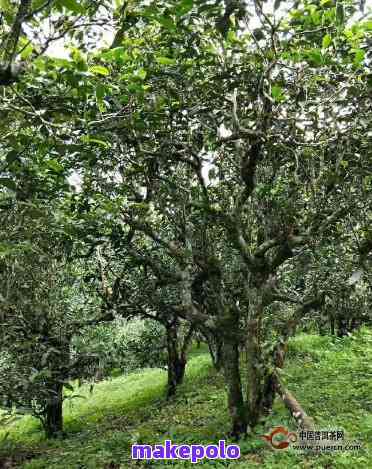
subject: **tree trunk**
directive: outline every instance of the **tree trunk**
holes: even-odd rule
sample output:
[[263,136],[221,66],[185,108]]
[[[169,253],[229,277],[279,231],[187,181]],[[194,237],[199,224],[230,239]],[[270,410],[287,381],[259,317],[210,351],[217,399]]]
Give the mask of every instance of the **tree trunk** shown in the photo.
[[248,422],[251,428],[254,428],[259,422],[262,416],[270,412],[275,395],[269,369],[269,357],[265,357],[261,346],[262,324],[264,305],[264,286],[250,288],[249,302],[250,318],[248,323],[246,345],[246,353],[247,359],[246,366],[248,390],[247,402],[248,414]]
[[167,399],[175,395],[177,386],[183,382],[185,372],[186,362],[186,354],[182,349],[180,352],[179,347],[178,328],[176,322],[168,323],[166,327],[167,333],[167,341],[168,363],[168,371],[167,394]]
[[335,334],[335,320],[334,316],[331,316],[330,319],[330,331],[332,336],[336,335]]
[[341,338],[347,335],[348,331],[347,330],[347,320],[343,317],[339,317],[337,320],[338,331],[337,332],[337,336]]
[[214,368],[218,371],[220,371],[222,367],[223,356],[222,351],[222,343],[217,337],[217,340],[215,342],[215,346],[213,358],[213,364]]
[[63,413],[62,409],[63,401],[63,385],[60,383],[54,384],[51,387],[51,394],[45,408],[45,414],[44,427],[47,438],[55,438],[61,435],[63,431]]
[[264,380],[262,400],[262,414],[267,415],[271,413],[274,402],[276,395],[276,391],[275,378],[272,372],[266,375]]
[[222,339],[217,335],[212,335],[211,333],[205,334],[204,335],[206,339],[208,347],[212,360],[213,365],[216,370],[219,371],[221,370],[223,363],[223,350],[222,352],[223,346]]
[[237,439],[247,433],[247,424],[246,411],[243,397],[239,366],[239,344],[231,339],[224,340],[223,349],[223,368],[225,380],[227,388],[228,398],[228,407],[232,423],[232,436]]
[[177,357],[173,357],[168,360],[168,371],[167,394],[167,399],[175,395],[177,386],[182,384],[185,372],[186,363]]

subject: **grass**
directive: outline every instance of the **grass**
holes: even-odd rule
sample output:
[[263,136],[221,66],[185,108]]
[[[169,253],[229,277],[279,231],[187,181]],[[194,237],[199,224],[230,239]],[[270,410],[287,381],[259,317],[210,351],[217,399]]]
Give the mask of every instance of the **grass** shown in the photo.
[[[153,444],[169,439],[176,443],[214,443],[221,439],[228,439],[229,423],[226,407],[226,397],[221,375],[213,371],[206,349],[194,350],[188,363],[186,379],[177,396],[169,402],[164,400],[165,371],[151,369],[96,384],[91,395],[88,385],[80,389],[81,397],[65,403],[65,429],[68,435],[64,440],[46,441],[38,422],[26,416],[6,429],[10,434],[0,447],[0,457],[13,462],[13,466],[28,469],[66,469],[156,467],[167,462],[133,462],[130,458],[130,448],[133,442]],[[203,461],[200,465],[205,466],[239,468],[325,468],[372,468],[371,442],[372,436],[372,330],[364,329],[354,336],[342,339],[309,335],[299,335],[290,344],[288,365],[283,373],[283,378],[309,414],[313,416],[319,429],[344,429],[347,439],[361,441],[363,449],[357,452],[337,452],[319,455],[301,454],[291,450],[275,451],[270,449],[260,436],[275,426],[283,425],[294,431],[295,426],[281,402],[277,400],[272,415],[256,429],[255,433],[239,443],[242,455],[239,461]],[[191,463],[179,461],[169,465],[175,467],[194,467]],[[4,435],[5,430],[0,433],[0,441]]]

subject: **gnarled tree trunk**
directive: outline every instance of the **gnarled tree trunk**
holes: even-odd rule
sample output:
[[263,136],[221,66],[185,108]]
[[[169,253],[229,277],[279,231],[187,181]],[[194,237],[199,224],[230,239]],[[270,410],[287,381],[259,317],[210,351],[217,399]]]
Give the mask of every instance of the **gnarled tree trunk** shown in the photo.
[[241,381],[239,365],[239,344],[232,338],[225,338],[223,345],[223,370],[227,388],[228,400],[228,407],[232,424],[232,431],[231,433],[234,438],[238,438],[247,433],[247,421],[246,410],[243,397]]
[[178,332],[178,325],[177,321],[172,321],[166,325],[167,337],[168,368],[167,397],[168,399],[175,394],[178,385],[182,384],[184,378],[187,360],[187,349],[191,341],[194,330],[192,325],[181,343]]
[[263,291],[264,285],[259,287],[250,289],[250,318],[248,323],[246,343],[246,354],[247,392],[247,402],[248,422],[251,428],[254,428],[259,422],[262,417],[270,412],[275,398],[275,387],[270,366],[271,364],[267,356],[265,356],[261,346],[262,334],[262,323],[264,304]]

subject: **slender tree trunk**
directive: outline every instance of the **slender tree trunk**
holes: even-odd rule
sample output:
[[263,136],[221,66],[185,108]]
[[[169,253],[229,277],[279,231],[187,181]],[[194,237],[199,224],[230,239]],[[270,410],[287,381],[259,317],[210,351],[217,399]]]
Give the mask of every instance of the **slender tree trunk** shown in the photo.
[[49,399],[45,408],[45,414],[44,427],[47,438],[55,438],[61,435],[63,431],[63,413],[62,409],[63,401],[63,385],[60,383],[54,384],[51,387],[51,395]]
[[209,333],[204,333],[212,360],[213,365],[216,370],[219,371],[221,370],[223,363],[223,342],[221,336]]
[[222,348],[223,347],[222,342],[219,338],[216,338],[215,343],[214,355],[213,360],[213,365],[216,370],[219,371],[221,370],[222,366],[223,357]]
[[225,380],[227,388],[228,400],[228,407],[232,423],[232,436],[235,438],[239,438],[247,433],[247,423],[246,410],[243,397],[239,365],[239,345],[237,341],[231,338],[224,340],[223,349],[223,368]]
[[331,335],[335,336],[335,319],[332,315],[330,318],[330,327]]

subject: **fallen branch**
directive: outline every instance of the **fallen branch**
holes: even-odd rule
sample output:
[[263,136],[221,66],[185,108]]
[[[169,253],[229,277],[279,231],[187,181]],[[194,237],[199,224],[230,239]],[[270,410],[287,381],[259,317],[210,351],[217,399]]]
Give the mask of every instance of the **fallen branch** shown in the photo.
[[292,393],[284,387],[279,378],[275,372],[274,376],[275,380],[275,388],[278,394],[281,398],[294,419],[300,428],[307,430],[314,431],[315,427],[314,420],[307,415],[305,411]]

